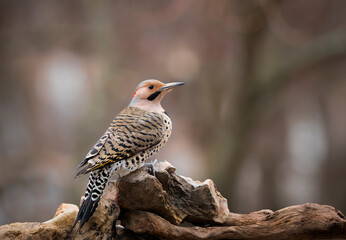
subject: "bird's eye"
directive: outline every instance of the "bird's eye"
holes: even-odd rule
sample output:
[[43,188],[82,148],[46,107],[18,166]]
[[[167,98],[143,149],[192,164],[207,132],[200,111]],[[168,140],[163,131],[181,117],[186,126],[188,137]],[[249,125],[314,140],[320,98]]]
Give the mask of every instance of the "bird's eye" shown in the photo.
[[149,89],[153,89],[155,87],[153,85],[149,85],[148,87]]

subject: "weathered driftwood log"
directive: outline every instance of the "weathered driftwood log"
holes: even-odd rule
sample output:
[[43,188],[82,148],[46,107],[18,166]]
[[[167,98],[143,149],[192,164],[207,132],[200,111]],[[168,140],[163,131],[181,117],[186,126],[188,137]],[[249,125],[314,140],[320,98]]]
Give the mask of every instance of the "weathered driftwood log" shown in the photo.
[[[148,173],[148,168],[143,168],[136,171],[114,183],[109,185],[94,215],[85,225],[80,232],[69,232],[78,211],[78,207],[70,204],[61,204],[54,218],[44,223],[16,223],[0,226],[0,239],[118,239],[122,240],[137,239],[250,239],[319,239],[346,238],[346,220],[341,212],[330,206],[314,204],[306,204],[288,207],[274,212],[270,210],[263,210],[247,214],[236,214],[229,211],[226,199],[222,197],[211,180],[201,182],[177,175],[174,168],[167,162],[155,164],[156,175],[155,177]],[[189,222],[196,226],[190,227],[178,226],[183,222]],[[123,227],[115,227],[119,218]]]
[[[282,209],[272,213],[264,220],[255,213],[251,220],[252,224],[239,225],[235,226],[194,227],[183,227],[174,225],[154,213],[142,211],[129,211],[122,215],[122,223],[126,228],[131,230],[138,234],[144,234],[156,236],[162,239],[203,240],[207,239],[211,240],[218,239],[264,239],[268,240],[287,239],[321,239],[346,238],[346,223],[344,217],[336,210],[332,207],[326,205],[310,204],[303,204]],[[244,216],[245,219],[252,214]]]
[[61,204],[55,215],[52,219],[42,223],[32,222],[34,223],[14,223],[7,225],[0,226],[0,239],[42,239],[74,239],[78,240],[87,239],[106,239],[110,236],[113,236],[115,231],[114,224],[119,215],[120,210],[116,202],[116,189],[113,188],[107,193],[100,203],[97,210],[94,215],[77,234],[76,230],[70,233],[71,228],[74,222],[78,212],[78,206],[71,204]]
[[[175,168],[166,162],[156,164],[156,178],[146,174],[145,169],[141,169],[121,179],[118,183],[119,194],[118,201],[121,208],[129,210],[119,216],[123,226],[139,234],[145,234],[157,236],[161,239],[291,239],[295,238],[304,239],[346,238],[346,219],[341,212],[330,206],[315,204],[306,204],[288,207],[274,212],[270,210],[263,210],[247,214],[239,214],[231,213],[227,206],[227,201],[216,189],[213,182],[209,180],[202,182],[192,180],[175,174]],[[200,227],[185,227],[176,226],[184,220]],[[209,227],[201,227],[206,224]]]
[[155,213],[161,216],[174,224],[179,224],[184,220],[196,225],[217,224],[223,224],[227,219],[229,212],[227,205],[227,201],[216,189],[214,184],[210,179],[203,182],[195,181],[191,179],[175,174],[175,168],[167,162],[162,162],[155,165],[155,177],[147,173],[145,167],[133,173],[122,178],[117,184],[119,191],[118,202],[122,209],[135,210],[143,210]]

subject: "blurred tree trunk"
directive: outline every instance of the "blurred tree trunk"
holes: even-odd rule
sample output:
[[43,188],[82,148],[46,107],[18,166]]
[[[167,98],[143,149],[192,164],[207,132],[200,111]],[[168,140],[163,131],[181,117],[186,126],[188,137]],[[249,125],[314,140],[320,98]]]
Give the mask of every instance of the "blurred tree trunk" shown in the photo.
[[221,164],[216,168],[222,171],[215,176],[222,192],[226,194],[226,198],[231,199],[231,194],[233,191],[239,168],[246,155],[247,150],[250,144],[249,135],[253,128],[257,118],[254,106],[256,102],[256,88],[258,85],[256,81],[255,70],[258,48],[261,47],[261,38],[265,30],[265,22],[262,10],[251,1],[243,1],[238,3],[238,10],[242,20],[243,27],[246,31],[242,34],[243,50],[243,58],[240,64],[242,78],[238,79],[236,95],[234,99],[236,104],[234,113],[226,118],[225,124],[226,128],[224,132],[232,134],[224,134],[223,139],[217,143],[217,151],[215,155],[219,162],[216,164]]

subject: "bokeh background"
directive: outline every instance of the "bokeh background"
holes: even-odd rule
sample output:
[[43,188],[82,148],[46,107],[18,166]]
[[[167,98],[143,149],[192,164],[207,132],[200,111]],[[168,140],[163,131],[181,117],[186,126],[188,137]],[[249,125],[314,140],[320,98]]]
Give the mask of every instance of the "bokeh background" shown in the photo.
[[227,198],[231,211],[245,213],[265,208],[276,209],[290,205],[312,202],[332,205],[346,213],[346,0],[186,0],[164,1],[155,0],[85,1],[38,0],[32,1],[0,0],[0,225],[16,221],[43,221],[51,218],[60,202],[78,203],[86,187],[87,176],[74,181],[73,170],[108,126],[115,115],[127,106],[137,84],[144,79],[153,78],[166,82],[183,80],[187,85],[176,89],[166,96],[162,104],[172,118],[174,133],[166,146],[155,158],[168,161],[176,167],[178,173],[198,180],[213,179],[221,193]]

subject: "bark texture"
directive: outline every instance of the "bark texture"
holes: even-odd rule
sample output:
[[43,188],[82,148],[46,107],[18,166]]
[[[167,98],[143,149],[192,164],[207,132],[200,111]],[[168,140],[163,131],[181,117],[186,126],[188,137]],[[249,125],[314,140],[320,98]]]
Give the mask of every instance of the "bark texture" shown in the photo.
[[[79,232],[75,230],[70,232],[71,227],[78,212],[78,207],[71,204],[62,204],[58,209],[53,219],[43,223],[14,223],[0,227],[0,239],[119,239],[123,240],[134,239],[189,239],[193,240],[206,239],[335,239],[346,238],[346,219],[341,212],[330,206],[310,203],[288,207],[274,212],[270,210],[263,210],[247,214],[241,214],[231,213],[227,206],[227,200],[219,193],[211,180],[200,182],[175,174],[175,168],[167,162],[155,163],[155,176],[148,173],[149,169],[145,167],[136,171],[114,183],[109,185],[94,215]],[[181,222],[190,222],[190,227],[182,226]]]
[[95,213],[80,231],[70,231],[77,215],[78,211],[78,207],[73,204],[68,204],[62,203],[57,210],[54,217],[52,219],[42,223],[14,223],[7,225],[0,226],[0,239],[57,239],[74,239],[78,240],[89,239],[106,239],[110,236],[113,236],[115,231],[114,224],[119,215],[120,210],[116,202],[116,189],[111,187],[100,203]]

